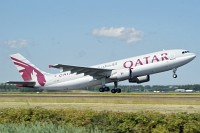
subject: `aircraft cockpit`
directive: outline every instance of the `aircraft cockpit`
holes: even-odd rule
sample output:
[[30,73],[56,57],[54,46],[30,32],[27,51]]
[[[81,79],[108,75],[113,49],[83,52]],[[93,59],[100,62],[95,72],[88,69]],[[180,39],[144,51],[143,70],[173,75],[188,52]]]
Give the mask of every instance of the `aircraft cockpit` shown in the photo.
[[183,51],[182,54],[189,53],[191,52],[188,51]]

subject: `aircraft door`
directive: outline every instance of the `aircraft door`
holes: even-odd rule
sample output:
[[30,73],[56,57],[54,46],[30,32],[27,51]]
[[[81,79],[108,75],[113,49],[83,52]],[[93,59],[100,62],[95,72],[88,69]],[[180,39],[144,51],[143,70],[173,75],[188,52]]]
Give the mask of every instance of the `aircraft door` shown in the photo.
[[176,52],[172,51],[170,53],[170,60],[174,60],[175,58],[175,53]]

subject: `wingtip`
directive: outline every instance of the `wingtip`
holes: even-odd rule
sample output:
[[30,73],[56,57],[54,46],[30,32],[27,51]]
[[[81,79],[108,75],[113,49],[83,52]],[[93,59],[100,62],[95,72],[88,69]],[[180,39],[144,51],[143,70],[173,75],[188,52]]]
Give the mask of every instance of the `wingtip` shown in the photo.
[[52,68],[53,66],[54,65],[49,65],[49,68]]
[[53,65],[49,65],[49,68],[54,68],[59,64],[55,64]]

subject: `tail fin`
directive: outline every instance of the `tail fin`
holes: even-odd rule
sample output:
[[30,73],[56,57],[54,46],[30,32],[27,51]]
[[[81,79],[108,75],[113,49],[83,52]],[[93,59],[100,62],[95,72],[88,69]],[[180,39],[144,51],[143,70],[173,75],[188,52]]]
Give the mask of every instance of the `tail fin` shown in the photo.
[[22,77],[24,81],[34,81],[42,86],[44,86],[46,82],[45,75],[46,73],[42,71],[34,65],[24,57],[20,54],[18,53],[16,54],[10,55],[11,57],[11,59],[17,68]]

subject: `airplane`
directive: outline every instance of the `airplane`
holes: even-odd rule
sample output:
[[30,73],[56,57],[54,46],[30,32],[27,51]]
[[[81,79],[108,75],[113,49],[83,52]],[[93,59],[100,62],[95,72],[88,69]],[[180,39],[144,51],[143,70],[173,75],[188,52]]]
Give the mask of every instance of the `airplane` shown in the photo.
[[56,68],[61,70],[60,73],[54,74],[47,73],[41,70],[34,65],[19,53],[10,55],[11,59],[21,75],[24,81],[8,81],[7,84],[15,84],[20,87],[25,87],[36,88],[48,91],[62,91],[78,89],[84,88],[97,85],[102,85],[99,89],[100,92],[105,92],[110,90],[110,88],[105,85],[108,83],[114,83],[114,88],[111,89],[112,93],[121,93],[121,89],[118,86],[118,82],[121,81],[127,80],[131,83],[138,83],[138,84],[150,81],[150,75],[153,74],[167,71],[172,70],[173,72],[173,78],[177,78],[176,69],[188,63],[193,60],[197,56],[193,53],[191,53],[187,50],[177,49],[171,50],[165,50],[139,56],[124,59],[87,67],[68,65],[61,64],[49,65],[49,68]]

